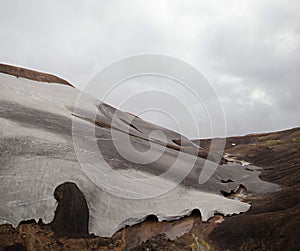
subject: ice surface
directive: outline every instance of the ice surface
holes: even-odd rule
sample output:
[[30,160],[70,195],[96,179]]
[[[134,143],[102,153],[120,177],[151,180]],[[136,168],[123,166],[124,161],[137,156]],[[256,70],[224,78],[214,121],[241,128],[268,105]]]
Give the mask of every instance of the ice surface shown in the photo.
[[[53,220],[56,202],[52,194],[57,186],[68,181],[76,183],[86,197],[90,212],[89,231],[101,236],[111,236],[120,228],[140,222],[148,215],[155,214],[160,221],[180,218],[191,213],[192,209],[199,209],[204,222],[218,212],[227,215],[236,214],[247,211],[251,205],[238,201],[222,197],[221,190],[229,192],[242,183],[248,190],[255,192],[268,192],[278,189],[276,185],[261,181],[258,177],[260,171],[247,171],[245,167],[235,164],[218,166],[212,177],[204,184],[198,184],[199,174],[203,168],[204,164],[213,165],[212,162],[192,156],[198,149],[192,142],[176,133],[144,121],[126,113],[120,113],[117,121],[111,123],[115,109],[83,93],[81,101],[74,110],[80,91],[66,86],[28,80],[7,75],[0,73],[0,224],[10,223],[16,226],[21,220],[40,219],[47,223]],[[137,164],[124,158],[115,148],[114,143],[119,142],[119,147],[124,154],[131,155],[133,149],[128,146],[127,137],[131,142],[133,147],[144,152],[139,160],[149,160],[149,163]],[[180,140],[185,149],[179,153],[173,140]],[[121,182],[123,177],[136,179],[128,184]],[[174,162],[176,167],[172,172],[165,173]],[[111,133],[110,126],[115,127],[117,133]],[[153,133],[153,130],[162,131],[163,135]],[[220,181],[229,179],[233,181],[228,184]],[[95,144],[101,153],[95,151]],[[183,179],[176,179],[183,174]],[[99,125],[94,123],[95,118]],[[148,152],[150,145],[152,150]]]

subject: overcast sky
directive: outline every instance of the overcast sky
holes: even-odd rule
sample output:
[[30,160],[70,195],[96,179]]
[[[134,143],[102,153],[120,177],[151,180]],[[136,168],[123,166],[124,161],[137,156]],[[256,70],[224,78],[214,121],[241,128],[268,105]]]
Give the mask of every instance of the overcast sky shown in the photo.
[[[162,1],[105,1],[97,0],[89,1],[19,0],[0,1],[0,48],[1,62],[22,66],[56,74],[68,80],[80,89],[102,68],[121,58],[138,54],[151,53],[169,55],[182,59],[197,68],[208,80],[216,90],[225,111],[228,135],[238,135],[254,132],[270,131],[300,126],[300,0],[282,0],[216,1],[210,0],[180,1],[176,0]],[[184,91],[168,80],[152,77],[144,77],[128,81],[106,101],[118,107],[118,100],[122,100],[131,93],[138,90],[153,89],[158,90],[163,86],[172,90],[173,95],[184,96]],[[149,110],[140,115],[154,122],[176,130],[176,123],[166,114]],[[178,123],[190,124],[179,107],[172,110],[172,115]],[[138,98],[135,104],[132,100],[125,109],[135,112],[139,112],[142,100]],[[203,115],[200,111],[196,116],[201,130],[201,137],[211,136],[201,123]],[[189,137],[196,137],[187,125],[181,132]],[[156,101],[152,95],[154,103],[165,105],[163,100]]]

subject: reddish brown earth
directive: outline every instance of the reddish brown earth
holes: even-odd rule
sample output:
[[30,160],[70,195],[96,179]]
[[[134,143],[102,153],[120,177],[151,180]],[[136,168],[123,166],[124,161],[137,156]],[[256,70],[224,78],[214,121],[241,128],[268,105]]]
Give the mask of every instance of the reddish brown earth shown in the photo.
[[199,212],[195,212],[190,216],[177,221],[159,223],[154,217],[149,217],[142,223],[119,231],[111,238],[104,238],[91,235],[81,236],[68,235],[62,236],[58,235],[52,231],[46,226],[31,222],[22,223],[15,229],[9,225],[2,225],[0,228],[0,250],[47,250],[80,250],[84,251],[93,250],[181,250],[198,250],[201,246],[202,250],[214,250],[209,242],[208,235],[219,223],[215,222],[224,217],[218,215],[211,219],[206,223],[202,223]]
[[73,87],[74,86],[67,81],[61,78],[54,75],[40,72],[19,67],[9,65],[0,63],[0,73],[3,73],[11,75],[18,77],[26,78],[28,79],[42,82],[55,83],[71,86]]

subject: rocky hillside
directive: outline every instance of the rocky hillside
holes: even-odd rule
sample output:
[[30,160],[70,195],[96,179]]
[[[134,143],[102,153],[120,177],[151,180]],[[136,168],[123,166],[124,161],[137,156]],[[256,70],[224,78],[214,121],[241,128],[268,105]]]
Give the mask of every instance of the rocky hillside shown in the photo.
[[[156,217],[148,217],[143,223],[130,227],[125,228],[118,232],[111,238],[102,238],[91,235],[83,236],[60,236],[41,224],[30,222],[23,222],[15,229],[9,225],[0,226],[0,247],[4,250],[292,250],[298,250],[300,245],[299,241],[300,231],[300,203],[299,194],[300,152],[299,128],[284,131],[228,138],[226,151],[232,159],[240,159],[255,163],[262,167],[261,177],[265,180],[277,182],[282,185],[282,190],[278,192],[264,196],[253,195],[247,199],[252,204],[252,208],[244,214],[231,217],[216,216],[205,223],[200,220],[199,212],[195,211],[192,215],[176,221],[168,222],[158,222]],[[202,146],[209,142],[204,140]],[[237,144],[232,147],[232,143]]]
[[[227,138],[226,151],[230,157],[247,161],[263,168],[260,177],[264,180],[274,182],[282,186],[282,190],[280,191],[253,199],[251,209],[243,215],[233,217],[228,219],[210,234],[210,238],[216,242],[221,249],[244,250],[298,250],[300,246],[300,173],[300,128],[293,129],[270,133],[256,134],[252,134],[240,137],[231,137]],[[202,145],[208,147],[210,142],[204,140]]]
[[[210,140],[200,140],[200,147],[188,139],[176,133],[146,122],[136,116],[119,111],[118,124],[112,124],[112,116],[117,110],[87,95],[79,108],[75,109],[75,102],[80,92],[65,81],[52,75],[10,66],[1,65],[0,70],[0,94],[0,198],[2,202],[0,209],[0,250],[165,250],[299,250],[300,197],[299,199],[300,128],[279,132],[232,137],[227,139],[224,158],[216,154],[207,161]],[[136,187],[136,192],[143,194],[173,183],[174,175],[180,174],[192,159],[196,158],[196,162],[188,175],[173,190],[156,198],[139,200],[119,198],[108,193],[100,186],[94,185],[102,176],[92,167],[108,163],[111,168],[126,175],[138,175],[144,178],[154,177],[166,171],[179,158],[181,164],[176,172],[159,180],[155,186],[151,183],[147,184],[146,179]],[[112,143],[112,128],[118,133],[113,136],[121,142],[128,137],[135,148],[144,151],[149,149],[150,141],[155,151],[163,154],[151,164],[135,164],[123,158]],[[215,172],[205,184],[198,184],[199,173],[203,172],[205,163],[216,168]],[[116,185],[112,188],[122,191],[129,189],[129,184],[122,188],[119,179],[111,177],[110,182]],[[88,133],[91,129],[101,152],[101,156],[91,148],[93,144]],[[163,131],[167,139],[149,136],[153,129]],[[79,161],[80,156],[91,165],[83,166]],[[128,150],[128,142],[125,140],[121,150]],[[62,85],[46,85],[41,82],[64,84]],[[74,135],[74,120],[77,124]],[[154,157],[148,154],[144,158]],[[30,81],[22,81],[25,77]]]

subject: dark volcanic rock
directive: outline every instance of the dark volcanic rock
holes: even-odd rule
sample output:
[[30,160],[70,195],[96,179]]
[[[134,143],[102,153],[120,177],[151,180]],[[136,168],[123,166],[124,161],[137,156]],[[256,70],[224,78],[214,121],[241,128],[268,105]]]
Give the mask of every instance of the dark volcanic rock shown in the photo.
[[58,201],[58,205],[56,210],[54,219],[49,225],[56,234],[63,235],[77,234],[82,235],[87,235],[88,231],[89,211],[86,200],[83,193],[80,190],[75,183],[67,182],[60,185],[55,189],[54,196],[57,201]]
[[7,245],[4,249],[4,251],[27,251],[26,247],[22,244],[21,243],[18,243],[8,246]]
[[[300,133],[299,127],[294,129],[265,134],[258,134],[248,135],[241,137],[232,137],[227,139],[227,145],[226,152],[232,155],[262,167],[262,172],[260,176],[263,180],[275,182],[282,186],[282,190],[271,194],[267,194],[258,198],[252,199],[252,207],[247,213],[229,218],[218,227],[213,230],[210,236],[217,244],[221,250],[300,250],[300,177],[300,143],[295,139],[299,139]],[[208,140],[205,145],[209,146]],[[236,144],[233,147],[232,143]]]

